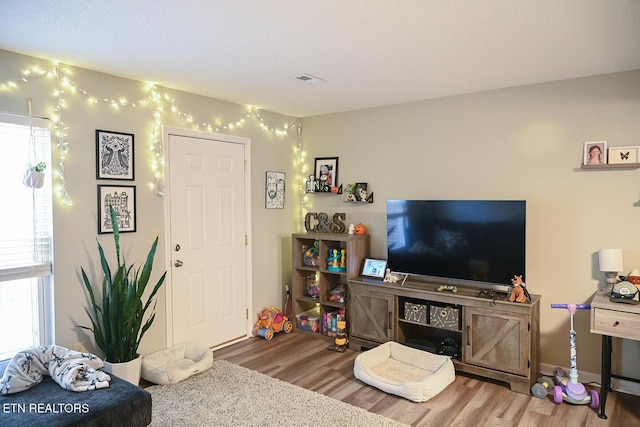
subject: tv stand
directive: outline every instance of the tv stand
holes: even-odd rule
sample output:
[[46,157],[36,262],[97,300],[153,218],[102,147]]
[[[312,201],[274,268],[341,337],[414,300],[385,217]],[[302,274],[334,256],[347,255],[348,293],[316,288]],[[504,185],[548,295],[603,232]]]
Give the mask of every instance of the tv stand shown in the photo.
[[[385,283],[373,284],[360,278],[353,278],[348,281],[349,293],[348,303],[350,348],[357,351],[363,348],[372,348],[387,341],[395,341],[430,351],[438,351],[437,347],[447,338],[447,342],[456,341],[458,348],[457,355],[452,358],[457,371],[508,383],[512,391],[530,394],[530,389],[537,380],[539,369],[539,327],[540,295],[531,295],[531,302],[517,303],[502,299],[478,295],[478,289],[459,286],[456,293],[438,291],[438,285],[420,281],[416,278],[411,278],[402,285]],[[448,323],[444,324],[438,319],[430,322],[431,307],[439,311],[443,308],[457,312],[459,319],[457,324]],[[405,307],[419,311],[426,310],[426,318],[405,312]]]

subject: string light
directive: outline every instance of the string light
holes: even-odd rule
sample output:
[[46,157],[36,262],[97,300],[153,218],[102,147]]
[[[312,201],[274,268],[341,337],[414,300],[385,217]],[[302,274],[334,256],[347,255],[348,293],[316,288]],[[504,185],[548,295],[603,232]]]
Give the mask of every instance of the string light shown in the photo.
[[[65,163],[71,148],[68,138],[70,128],[63,122],[63,114],[67,106],[65,95],[68,92],[74,95],[82,94],[90,105],[105,104],[118,111],[122,108],[134,108],[151,105],[153,109],[152,131],[150,135],[151,167],[155,182],[148,184],[160,197],[165,193],[163,172],[165,163],[162,142],[162,127],[166,103],[170,106],[168,110],[180,117],[196,129],[219,133],[226,130],[234,130],[245,125],[247,119],[253,117],[258,121],[261,129],[281,137],[288,135],[288,131],[293,127],[297,129],[297,149],[299,153],[300,171],[304,176],[306,169],[302,148],[301,125],[299,121],[279,127],[272,126],[262,117],[258,108],[250,105],[244,114],[239,118],[220,125],[199,121],[176,105],[175,99],[167,94],[161,94],[155,84],[147,83],[147,93],[138,99],[129,102],[125,97],[113,98],[104,98],[80,86],[72,79],[70,70],[55,63],[48,69],[32,67],[23,71],[21,76],[0,82],[0,91],[18,90],[21,84],[29,83],[31,79],[45,77],[56,80],[53,96],[56,100],[51,116],[54,134],[57,139],[56,147],[58,148],[60,157],[57,167],[57,176],[60,184],[56,187],[57,196],[64,205],[71,205],[72,201],[68,192],[65,174]],[[302,202],[303,218],[306,213],[306,199]],[[298,189],[304,194],[304,184],[299,184]]]

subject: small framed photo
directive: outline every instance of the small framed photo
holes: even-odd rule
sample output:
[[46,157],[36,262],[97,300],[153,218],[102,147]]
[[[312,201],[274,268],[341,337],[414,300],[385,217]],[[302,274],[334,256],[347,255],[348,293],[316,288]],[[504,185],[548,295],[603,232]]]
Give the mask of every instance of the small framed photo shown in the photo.
[[134,180],[134,135],[125,133],[101,130],[96,130],[96,179],[105,179]]
[[367,201],[368,194],[367,193],[367,183],[363,183],[361,182],[359,183],[355,183],[355,195],[356,201]]
[[136,232],[136,186],[120,186],[98,185],[98,234],[105,234],[113,232],[111,221],[109,206],[113,206],[115,213],[120,233],[127,232]]
[[640,149],[640,146],[627,146],[623,147],[613,147],[609,148],[608,153],[608,160],[609,164],[619,164],[638,163],[639,159],[638,153]]
[[607,164],[607,141],[592,141],[590,142],[585,142],[584,145],[583,164],[587,165],[602,164]]
[[315,183],[315,192],[330,192],[332,187],[338,187],[338,157],[325,157],[323,158],[315,158],[315,167],[314,171]]
[[376,259],[366,258],[363,265],[362,276],[375,278],[379,279],[383,279],[386,273],[387,261],[385,260],[380,260]]
[[270,209],[280,209],[284,208],[285,200],[285,190],[286,174],[282,172],[266,171],[265,196],[265,208]]

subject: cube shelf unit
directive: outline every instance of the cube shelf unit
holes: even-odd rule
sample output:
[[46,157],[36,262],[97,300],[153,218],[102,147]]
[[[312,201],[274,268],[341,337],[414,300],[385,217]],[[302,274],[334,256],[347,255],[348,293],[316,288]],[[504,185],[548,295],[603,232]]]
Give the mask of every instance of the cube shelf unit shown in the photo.
[[[336,312],[346,309],[346,302],[330,301],[331,291],[343,284],[345,288],[344,300],[348,294],[346,289],[348,280],[358,277],[364,260],[369,252],[369,236],[331,233],[301,233],[292,235],[292,263],[293,267],[292,278],[292,320],[299,330],[298,320],[295,316],[318,307],[320,327],[316,333],[327,335],[322,321],[324,313]],[[331,271],[327,268],[329,251],[346,249],[346,271],[342,272]],[[315,245],[318,241],[318,261],[316,266],[306,265],[304,261],[304,252]],[[308,291],[308,282],[316,280],[318,285],[317,290],[310,295]]]

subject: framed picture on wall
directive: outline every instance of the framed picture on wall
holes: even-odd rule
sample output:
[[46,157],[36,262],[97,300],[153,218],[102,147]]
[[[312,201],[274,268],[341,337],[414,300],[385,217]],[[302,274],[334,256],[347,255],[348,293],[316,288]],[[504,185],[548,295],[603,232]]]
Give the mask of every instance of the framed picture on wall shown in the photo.
[[105,234],[113,232],[110,215],[110,211],[109,206],[113,206],[120,233],[127,232],[136,232],[136,186],[120,186],[98,185],[98,234]]
[[268,171],[266,172],[265,195],[265,208],[270,209],[280,209],[284,208],[285,200],[285,187],[286,177],[285,173],[281,172]]
[[607,141],[592,141],[590,142],[584,142],[583,164],[587,165],[602,164],[607,164]]
[[96,179],[105,179],[134,180],[134,134],[130,134],[103,130],[96,130]]
[[609,148],[608,153],[608,160],[609,164],[619,164],[638,163],[639,159],[638,152],[640,148],[639,146],[626,146],[622,147],[613,147]]
[[315,158],[315,164],[314,175],[316,183],[316,192],[330,192],[332,187],[338,187],[338,157],[324,157],[322,158]]

